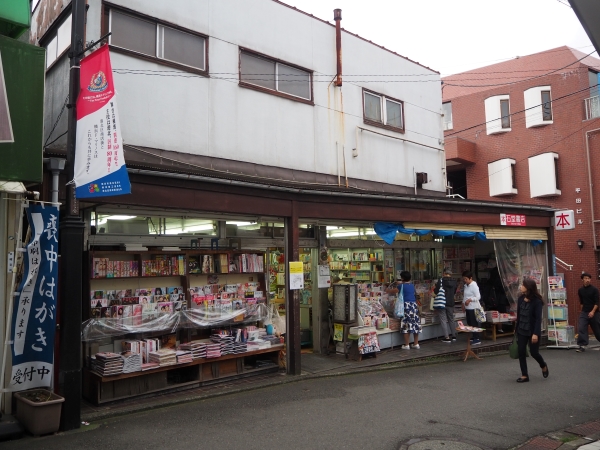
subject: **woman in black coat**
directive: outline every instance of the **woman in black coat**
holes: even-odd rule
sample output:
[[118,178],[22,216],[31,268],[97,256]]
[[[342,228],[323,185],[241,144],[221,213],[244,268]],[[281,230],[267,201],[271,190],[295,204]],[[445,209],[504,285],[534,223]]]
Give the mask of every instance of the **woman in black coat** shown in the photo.
[[544,378],[548,378],[549,372],[548,367],[543,358],[539,352],[539,342],[541,334],[542,314],[544,303],[542,298],[537,289],[537,285],[533,279],[525,278],[520,289],[522,294],[518,299],[517,310],[517,319],[516,326],[519,360],[522,376],[516,380],[518,383],[529,382],[526,358],[526,348],[529,343],[531,356],[537,361],[540,366]]

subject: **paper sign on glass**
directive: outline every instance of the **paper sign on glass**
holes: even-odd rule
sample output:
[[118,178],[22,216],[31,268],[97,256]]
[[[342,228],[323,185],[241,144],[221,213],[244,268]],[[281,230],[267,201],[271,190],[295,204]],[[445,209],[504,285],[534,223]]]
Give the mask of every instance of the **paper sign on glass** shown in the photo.
[[293,290],[303,289],[304,285],[303,262],[289,262],[290,280],[290,289]]

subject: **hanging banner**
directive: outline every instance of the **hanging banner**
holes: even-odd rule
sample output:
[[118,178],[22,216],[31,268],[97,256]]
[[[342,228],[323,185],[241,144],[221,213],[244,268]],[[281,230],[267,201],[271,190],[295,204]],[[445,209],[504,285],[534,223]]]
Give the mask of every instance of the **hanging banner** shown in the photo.
[[129,194],[131,190],[122,145],[122,139],[108,45],[104,46],[84,59],[80,62],[80,91],[77,101],[77,131],[74,179],[76,190],[76,198],[89,198]]
[[58,275],[58,233],[59,213],[57,207],[44,206],[43,204],[30,204],[26,211],[31,232],[31,237],[23,257],[23,279],[15,295],[11,329],[12,371],[10,387],[13,392],[32,388],[50,386],[53,369],[54,339],[56,324],[56,306]]

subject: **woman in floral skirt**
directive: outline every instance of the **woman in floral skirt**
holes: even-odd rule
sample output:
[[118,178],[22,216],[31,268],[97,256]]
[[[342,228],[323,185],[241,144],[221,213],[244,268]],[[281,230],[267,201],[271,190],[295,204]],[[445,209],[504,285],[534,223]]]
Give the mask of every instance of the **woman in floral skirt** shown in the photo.
[[401,321],[401,331],[404,336],[404,345],[400,348],[407,350],[411,348],[409,344],[410,334],[413,334],[413,349],[419,349],[418,337],[421,330],[421,325],[418,307],[416,300],[415,288],[411,281],[411,274],[407,270],[400,273],[401,281],[396,281],[396,287],[389,288],[385,291],[390,294],[398,294],[399,290],[402,289],[404,302],[404,316]]

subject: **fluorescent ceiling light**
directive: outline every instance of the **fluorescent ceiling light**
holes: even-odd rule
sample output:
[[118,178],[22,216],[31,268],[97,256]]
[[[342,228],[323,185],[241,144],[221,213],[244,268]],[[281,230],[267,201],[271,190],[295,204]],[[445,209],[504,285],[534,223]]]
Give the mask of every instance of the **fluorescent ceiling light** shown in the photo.
[[242,227],[247,226],[254,225],[257,223],[255,222],[234,221],[227,221],[226,224],[231,225],[237,225],[238,227]]
[[340,227],[334,226],[327,226],[326,229],[329,230],[336,230]]
[[210,230],[214,230],[214,225],[211,223],[207,224],[205,224],[187,227],[182,231],[184,232],[205,231]]
[[138,216],[124,215],[112,215],[107,217],[104,219],[111,220],[128,220],[136,218]]

